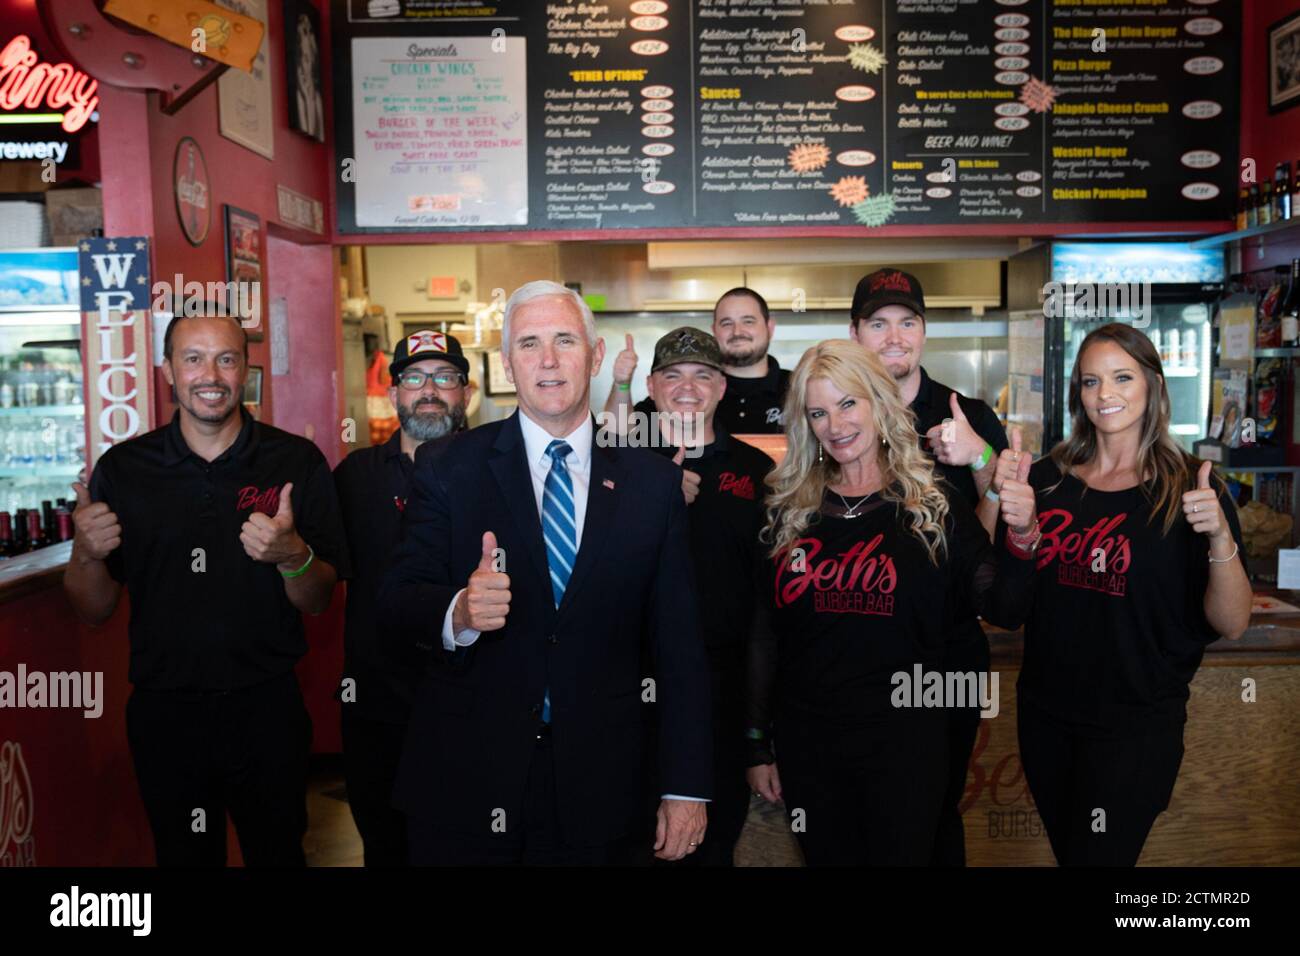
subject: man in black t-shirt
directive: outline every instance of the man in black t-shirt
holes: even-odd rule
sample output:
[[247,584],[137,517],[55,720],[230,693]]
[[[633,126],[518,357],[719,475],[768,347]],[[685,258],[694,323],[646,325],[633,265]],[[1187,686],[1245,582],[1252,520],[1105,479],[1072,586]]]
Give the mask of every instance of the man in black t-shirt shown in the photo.
[[[715,304],[712,331],[721,354],[726,388],[716,412],[716,421],[730,434],[780,434],[783,430],[783,408],[790,375],[767,352],[776,327],[765,299],[753,289],[738,287],[723,294]],[[630,405],[631,383],[638,360],[631,334],[626,336],[626,348],[615,357],[613,372],[614,383],[605,406],[617,428],[620,408]],[[648,397],[634,406],[634,410],[647,415],[656,409],[653,397]]]
[[[864,277],[855,290],[850,315],[850,337],[880,356],[916,417],[916,429],[923,447],[935,460],[937,473],[975,508],[997,509],[996,500],[985,500],[1000,452],[1008,446],[1004,430],[992,409],[982,401],[964,396],[930,378],[921,364],[926,338],[925,305],[922,286],[913,275],[887,267]],[[965,865],[964,840],[959,804],[964,790],[968,764],[980,724],[978,710],[953,710],[950,722],[950,781],[932,862],[938,865]],[[950,640],[943,668],[949,672],[987,671],[989,664],[988,640],[977,618],[970,614]]]
[[409,862],[405,815],[393,807],[391,798],[413,697],[424,668],[423,659],[400,642],[383,640],[379,623],[378,592],[390,558],[401,537],[401,521],[415,471],[414,454],[423,445],[437,446],[439,454],[466,425],[466,406],[475,386],[468,381],[469,363],[454,336],[423,329],[401,339],[389,368],[392,379],[389,395],[402,427],[384,444],[354,451],[336,468],[334,476],[355,573],[347,580],[344,675],[340,687],[343,753],[349,808],[362,839],[366,866],[405,866]]
[[[673,460],[684,468],[683,490],[688,504],[691,551],[700,606],[702,631],[711,669],[713,699],[715,797],[709,807],[709,828],[700,850],[677,865],[729,866],[749,808],[749,790],[745,777],[748,753],[745,740],[744,673],[746,648],[758,596],[755,577],[757,537],[763,523],[764,479],[774,463],[765,453],[731,436],[717,420],[716,411],[730,384],[723,372],[723,358],[716,339],[701,330],[682,326],[658,341],[648,385],[658,418],[661,440],[650,449]],[[699,425],[694,431],[679,429],[676,416],[694,416]],[[647,790],[647,803],[652,817],[656,794]],[[689,459],[683,443],[691,445]]]
[[180,407],[169,424],[111,448],[98,460],[88,489],[77,483],[76,532],[63,585],[79,617],[100,625],[114,613],[124,584],[130,596],[130,680],[135,688],[127,704],[127,737],[160,865],[221,866],[226,862],[226,812],[234,821],[245,864],[252,866],[302,866],[311,724],[293,669],[307,649],[301,613],[321,614],[329,605],[337,575],[349,573],[346,545],[328,464],[314,443],[252,419],[240,402],[248,368],[246,335],[231,318],[177,316],[165,331],[163,371]]

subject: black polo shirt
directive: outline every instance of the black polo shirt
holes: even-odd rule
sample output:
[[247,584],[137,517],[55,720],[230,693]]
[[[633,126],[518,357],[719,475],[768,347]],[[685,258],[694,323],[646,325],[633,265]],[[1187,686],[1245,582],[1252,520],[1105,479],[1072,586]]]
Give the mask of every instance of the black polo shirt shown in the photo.
[[[765,478],[775,463],[765,453],[730,435],[715,422],[715,441],[703,447],[701,457],[685,458],[682,467],[701,475],[699,494],[688,507],[690,545],[700,603],[703,637],[715,674],[715,708],[720,709],[742,696],[744,654],[758,597],[754,571],[759,532],[764,522]],[[650,449],[668,458],[677,452],[671,446]]]
[[[760,378],[743,378],[726,374],[726,389],[715,414],[715,426],[719,425],[731,434],[778,434],[783,432],[783,410],[791,372],[781,368],[775,359],[768,355],[768,373]],[[656,409],[652,399],[648,397],[635,404],[634,409],[647,415]]]
[[252,686],[289,672],[307,650],[301,616],[286,595],[284,580],[276,566],[249,558],[240,539],[241,527],[255,510],[274,516],[283,484],[292,482],[292,505],[297,531],[321,559],[346,576],[349,566],[340,514],[327,460],[312,441],[255,421],[241,408],[242,427],[233,445],[210,463],[191,452],[180,430],[179,410],[169,424],[110,448],[99,460],[90,479],[91,500],[108,503],[122,527],[122,544],[106,560],[110,575],[127,587],[131,606],[129,679],[136,687],[155,690],[229,690]]
[[[352,451],[333,473],[354,571],[348,578],[344,642],[345,652],[344,677],[355,680],[355,699],[344,704],[361,717],[391,723],[405,723],[409,718],[411,701],[424,670],[425,660],[408,642],[384,642],[379,629],[378,593],[393,552],[402,535],[404,511],[415,469],[414,461],[401,451],[399,429],[385,444]],[[446,436],[421,447],[444,448],[453,436]]]
[[[950,396],[955,390],[931,379],[922,366],[921,381],[917,394],[910,407],[916,416],[916,428],[923,448],[933,461],[934,455],[925,439],[926,432],[951,417]],[[993,410],[981,400],[958,394],[959,405],[974,431],[992,447],[995,456],[1008,447],[1005,431]],[[973,470],[968,466],[945,465],[935,460],[937,470],[974,508],[980,501]]]

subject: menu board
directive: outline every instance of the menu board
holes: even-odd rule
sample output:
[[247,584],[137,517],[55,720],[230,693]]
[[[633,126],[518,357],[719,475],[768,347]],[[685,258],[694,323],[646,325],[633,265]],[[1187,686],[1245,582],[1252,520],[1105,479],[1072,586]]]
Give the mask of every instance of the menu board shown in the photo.
[[[338,156],[353,158],[356,181],[338,184],[340,233],[464,230],[557,233],[745,227],[846,227],[846,234],[889,225],[989,225],[1222,220],[1231,218],[1235,205],[1240,9],[1225,0],[863,0],[634,0],[471,3],[454,0],[335,0],[335,70],[350,78],[335,97]],[[427,74],[391,72],[411,59],[408,49],[451,42],[476,68],[432,90]],[[462,150],[465,126],[438,126],[442,114],[483,123],[480,147]],[[402,131],[441,132],[433,145]]]

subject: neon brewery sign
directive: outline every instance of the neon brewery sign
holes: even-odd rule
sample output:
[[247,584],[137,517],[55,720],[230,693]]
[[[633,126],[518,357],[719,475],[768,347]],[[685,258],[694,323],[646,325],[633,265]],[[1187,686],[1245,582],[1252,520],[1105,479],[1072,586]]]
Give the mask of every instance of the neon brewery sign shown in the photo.
[[[16,35],[0,51],[0,125],[16,125],[25,127],[37,124],[58,123],[65,134],[75,134],[96,116],[98,81],[67,63],[43,63],[25,35]],[[61,164],[69,157],[71,142],[62,138],[40,139],[25,131],[16,139],[0,138],[0,159],[19,160],[52,160]]]

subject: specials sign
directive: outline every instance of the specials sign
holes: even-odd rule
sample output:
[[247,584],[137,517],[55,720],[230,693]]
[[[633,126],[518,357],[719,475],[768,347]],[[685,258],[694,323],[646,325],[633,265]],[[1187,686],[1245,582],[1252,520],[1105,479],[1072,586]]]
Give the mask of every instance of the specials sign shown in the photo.
[[151,381],[147,324],[150,296],[148,239],[144,237],[85,238],[78,243],[82,321],[82,341],[87,387],[87,474],[92,469],[99,456],[112,445],[144,433],[149,427]]

